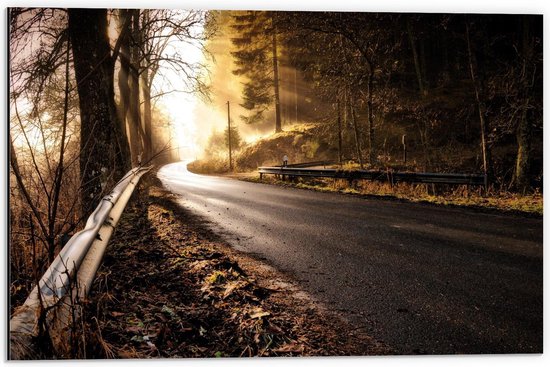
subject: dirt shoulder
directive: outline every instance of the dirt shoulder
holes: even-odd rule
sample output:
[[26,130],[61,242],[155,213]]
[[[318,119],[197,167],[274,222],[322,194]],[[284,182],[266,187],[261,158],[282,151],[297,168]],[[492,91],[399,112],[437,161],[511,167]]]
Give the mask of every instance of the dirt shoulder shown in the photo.
[[323,309],[285,279],[284,275],[253,258],[233,249],[202,223],[200,219],[175,203],[175,196],[157,186],[152,186],[139,195],[132,206],[127,209],[117,229],[96,279],[86,311],[85,319],[88,330],[86,358],[150,358],[207,357],[379,355],[391,353],[389,348],[375,341],[338,316]]
[[396,200],[404,202],[411,202],[429,205],[465,208],[481,212],[539,218],[543,217],[543,194],[539,192],[523,195],[505,191],[495,191],[491,190],[488,194],[484,194],[481,188],[476,189],[463,186],[453,187],[446,187],[438,194],[428,193],[426,184],[410,184],[406,183],[390,185],[386,183],[374,182],[363,180],[357,180],[350,185],[347,180],[337,180],[325,178],[298,178],[288,179],[284,181],[276,178],[271,175],[265,175],[261,180],[257,171],[216,173],[210,174],[199,172],[197,174],[236,179],[249,182],[282,186],[322,192],[330,192],[381,200]]
[[258,174],[255,175],[249,173],[238,176],[220,175],[218,176],[237,179],[249,182],[290,187],[321,192],[337,193],[379,200],[393,200],[430,205],[463,208],[480,212],[527,217],[542,218],[543,214],[543,193],[536,193],[528,195],[523,195],[505,192],[499,192],[482,195],[481,189],[477,192],[463,187],[438,195],[428,194],[422,185],[398,184],[391,186],[385,183],[365,182],[354,182],[351,187],[345,180],[321,179],[303,179],[299,178],[284,181],[268,176],[260,179]]

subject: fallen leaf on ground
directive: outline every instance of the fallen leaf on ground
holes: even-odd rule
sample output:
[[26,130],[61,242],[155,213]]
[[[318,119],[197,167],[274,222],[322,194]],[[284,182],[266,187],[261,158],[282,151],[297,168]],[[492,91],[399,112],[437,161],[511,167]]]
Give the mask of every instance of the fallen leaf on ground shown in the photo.
[[290,343],[283,346],[273,350],[274,352],[279,353],[303,353],[304,351],[304,346],[293,342]]
[[257,308],[253,310],[254,311],[250,314],[250,318],[253,319],[269,316],[270,316],[270,313],[265,311],[260,308]]

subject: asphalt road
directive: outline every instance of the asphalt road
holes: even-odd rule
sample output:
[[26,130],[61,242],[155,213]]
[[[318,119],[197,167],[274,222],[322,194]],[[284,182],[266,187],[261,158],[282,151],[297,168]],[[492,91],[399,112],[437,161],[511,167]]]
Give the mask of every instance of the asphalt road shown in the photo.
[[513,353],[541,353],[543,348],[543,224],[541,219],[482,213],[469,210],[384,200],[368,199],[340,194],[316,192],[193,174],[187,171],[184,162],[164,166],[157,174],[167,189],[182,196],[181,204],[203,217],[235,247],[250,253],[291,276],[306,291],[329,308],[341,312],[359,328],[388,345],[398,354]]

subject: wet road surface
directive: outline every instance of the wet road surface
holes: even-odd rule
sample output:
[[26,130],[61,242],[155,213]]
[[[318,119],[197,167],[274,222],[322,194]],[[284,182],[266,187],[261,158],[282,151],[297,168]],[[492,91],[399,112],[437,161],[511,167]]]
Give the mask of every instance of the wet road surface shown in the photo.
[[288,274],[306,291],[328,308],[342,313],[357,326],[376,339],[386,343],[398,354],[511,353],[541,353],[543,336],[543,248],[542,219],[476,212],[471,210],[385,200],[368,199],[334,193],[323,193],[193,174],[187,171],[185,163],[174,163],[161,168],[158,175],[166,188],[182,196],[179,203],[205,219],[213,229],[237,249],[247,252]]

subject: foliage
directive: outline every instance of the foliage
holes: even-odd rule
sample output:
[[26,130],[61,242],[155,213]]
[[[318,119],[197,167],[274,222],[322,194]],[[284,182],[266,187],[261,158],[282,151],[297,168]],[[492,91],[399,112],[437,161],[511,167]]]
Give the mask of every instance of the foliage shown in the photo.
[[[404,200],[412,202],[430,203],[440,205],[468,207],[476,209],[498,210],[498,211],[538,217],[543,215],[543,196],[539,191],[528,195],[523,195],[502,191],[492,191],[486,195],[478,189],[471,189],[465,186],[453,187],[448,187],[441,189],[435,194],[429,190],[428,186],[423,184],[413,184],[403,183],[392,185],[386,183],[363,181],[350,183],[346,180],[318,179],[299,178],[294,181],[280,181],[272,177],[266,176],[261,182],[324,192],[338,192],[346,194]],[[258,178],[244,178],[248,181],[258,182]],[[346,169],[357,168],[357,165],[347,166]]]
[[243,88],[243,102],[242,107],[252,112],[250,116],[241,116],[241,119],[247,123],[253,123],[261,120],[264,116],[265,111],[269,107],[273,100],[272,88],[273,84],[273,70],[270,62],[271,54],[271,38],[274,30],[270,27],[271,19],[267,12],[246,11],[234,14],[232,27],[238,35],[231,39],[236,51],[231,51],[237,68],[232,72],[236,75],[243,75],[248,79]]
[[[228,155],[229,141],[229,132],[227,126],[223,132],[221,132],[214,130],[209,137],[207,142],[207,146],[205,149],[205,154],[207,157],[224,156]],[[237,126],[231,126],[231,145],[232,151],[237,151],[241,148],[242,144],[242,140]]]
[[[281,38],[281,59],[299,72],[304,83],[300,94],[308,96],[311,120],[327,125],[318,138],[335,147],[340,136],[342,146],[340,155],[360,162],[367,161],[374,166],[384,167],[387,162],[401,158],[402,140],[406,134],[408,152],[424,170],[438,170],[440,152],[459,147],[469,161],[466,171],[483,172],[484,166],[480,145],[481,139],[480,116],[485,120],[486,150],[498,152],[497,156],[488,156],[492,183],[501,190],[515,187],[522,191],[542,186],[542,141],[541,137],[542,107],[542,39],[541,16],[487,15],[309,12],[272,12]],[[254,30],[253,16],[247,15],[240,20],[242,27],[235,30],[242,35],[242,46],[253,40],[244,36],[248,30]],[[251,53],[246,56],[243,65],[249,66],[255,58]],[[263,50],[259,42],[251,44]],[[306,97],[300,103],[306,107]]]

